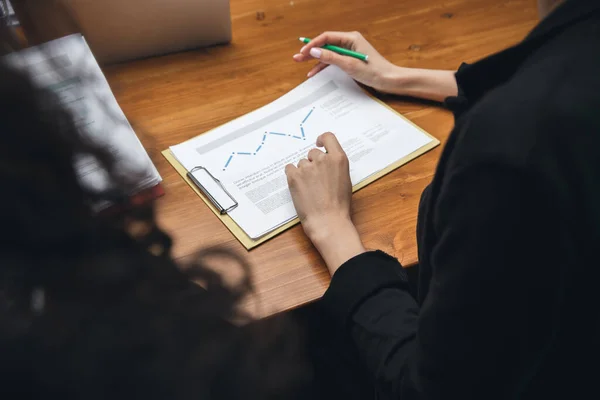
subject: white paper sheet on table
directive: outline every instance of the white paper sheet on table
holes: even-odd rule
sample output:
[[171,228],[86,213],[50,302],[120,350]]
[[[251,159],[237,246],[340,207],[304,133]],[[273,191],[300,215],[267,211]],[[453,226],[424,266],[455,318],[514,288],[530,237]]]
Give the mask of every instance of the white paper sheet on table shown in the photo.
[[297,217],[290,195],[284,170],[285,164],[296,163],[315,147],[316,138],[324,132],[330,131],[335,134],[349,157],[352,185],[359,183],[412,153],[437,141],[386,106],[369,96],[350,78],[336,67],[329,67],[272,103],[191,140],[170,148],[173,155],[184,168],[189,171],[198,166],[204,167],[221,182],[240,205],[228,214],[250,238],[256,239],[272,231]]
[[[72,115],[76,125],[84,135],[110,151],[115,158],[116,168],[126,181],[131,183],[131,194],[155,186],[161,182],[160,176],[117,102],[97,62],[82,35],[74,34],[5,56],[8,63],[20,69],[27,71],[38,86],[53,91],[61,103]],[[77,160],[76,167],[79,177],[83,184],[96,190],[106,190],[112,186],[107,173],[92,156]]]

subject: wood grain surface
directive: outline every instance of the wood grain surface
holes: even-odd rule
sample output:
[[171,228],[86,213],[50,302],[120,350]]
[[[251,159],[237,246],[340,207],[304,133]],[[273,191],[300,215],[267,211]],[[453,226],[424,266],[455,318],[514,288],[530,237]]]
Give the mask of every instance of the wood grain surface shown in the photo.
[[[105,73],[123,110],[132,123],[163,177],[166,194],[158,203],[160,224],[175,238],[175,257],[184,258],[207,246],[221,245],[244,255],[252,265],[259,313],[265,315],[295,307],[319,298],[327,288],[330,277],[319,255],[298,226],[248,253],[161,156],[160,151],[216,127],[272,101],[302,82],[310,66],[294,63],[291,57],[300,47],[297,36],[312,37],[325,30],[360,31],[386,57],[397,64],[409,67],[455,69],[463,62],[472,62],[519,42],[538,21],[534,0],[485,0],[368,0],[231,0],[233,39],[231,44],[105,67]],[[444,143],[453,125],[452,115],[436,104],[407,99],[382,96],[383,100],[441,141],[441,146],[355,194],[353,217],[367,248],[383,250],[395,256],[407,267],[418,262],[415,234],[418,203],[422,190],[431,180]]]

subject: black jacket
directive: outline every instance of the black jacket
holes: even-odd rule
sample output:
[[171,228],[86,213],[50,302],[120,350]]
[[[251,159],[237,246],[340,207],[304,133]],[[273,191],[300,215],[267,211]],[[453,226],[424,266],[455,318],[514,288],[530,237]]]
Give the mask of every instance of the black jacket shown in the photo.
[[419,275],[417,299],[410,295],[407,277],[397,260],[381,252],[368,252],[347,262],[336,273],[322,302],[330,314],[348,329],[383,398],[421,399],[570,398],[600,398],[600,388],[595,384],[600,375],[600,261],[597,253],[600,249],[600,0],[569,0],[539,24],[521,44],[472,65],[463,65],[456,74],[460,96],[446,100],[455,113],[456,124],[442,155],[433,181],[422,196],[418,223]]

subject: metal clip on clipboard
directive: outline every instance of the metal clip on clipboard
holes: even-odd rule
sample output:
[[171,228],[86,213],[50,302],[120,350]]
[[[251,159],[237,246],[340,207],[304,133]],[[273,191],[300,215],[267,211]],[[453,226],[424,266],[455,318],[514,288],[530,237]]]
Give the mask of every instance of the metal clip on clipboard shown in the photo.
[[221,215],[227,214],[238,206],[238,202],[235,199],[225,188],[222,183],[209,172],[205,167],[197,166],[187,173],[188,178],[194,183],[219,211]]

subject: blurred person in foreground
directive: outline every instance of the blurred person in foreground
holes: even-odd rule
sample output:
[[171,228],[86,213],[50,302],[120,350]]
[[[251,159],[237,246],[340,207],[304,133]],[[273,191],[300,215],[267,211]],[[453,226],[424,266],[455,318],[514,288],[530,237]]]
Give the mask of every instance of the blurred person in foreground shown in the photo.
[[[359,33],[327,32],[315,38],[293,57],[298,62],[318,60],[309,77],[331,64],[338,66],[356,80],[381,92],[442,101],[455,113],[455,126],[444,149],[434,179],[421,197],[417,233],[419,252],[418,282],[412,282],[397,260],[381,251],[367,252],[351,219],[351,188],[348,160],[334,134],[326,133],[316,142],[328,151],[312,150],[298,164],[285,167],[293,200],[306,233],[323,257],[333,278],[331,284],[319,306],[324,320],[343,332],[350,344],[324,360],[323,379],[339,383],[330,391],[347,394],[371,387],[376,398],[411,399],[513,399],[600,398],[600,390],[596,384],[600,354],[600,263],[597,251],[600,244],[600,0],[538,1],[542,20],[522,43],[454,72],[403,68],[386,61]],[[368,63],[318,48],[328,43],[370,55]],[[357,361],[352,368],[340,362],[337,354],[357,353]],[[353,372],[356,365],[366,371],[365,379]],[[322,333],[323,343],[335,342]]]
[[[58,398],[63,399],[291,399],[300,397],[311,374],[300,356],[300,341],[286,320],[268,321],[239,328],[229,321],[249,321],[237,308],[239,301],[253,290],[245,261],[224,250],[205,250],[189,263],[179,265],[170,254],[171,240],[156,224],[152,204],[138,207],[128,203],[125,186],[114,169],[110,154],[79,135],[71,116],[61,106],[53,94],[35,88],[27,76],[6,66],[0,57],[0,217],[2,233],[0,243],[0,399]],[[79,183],[74,166],[76,160],[83,155],[92,155],[109,171],[116,184],[114,190],[104,193],[93,192]],[[216,261],[244,269],[244,277],[238,284],[228,285],[207,266]],[[91,207],[99,201],[111,201],[123,210],[117,214],[97,215]],[[13,45],[6,38],[5,28],[0,28],[0,49],[6,51]]]

